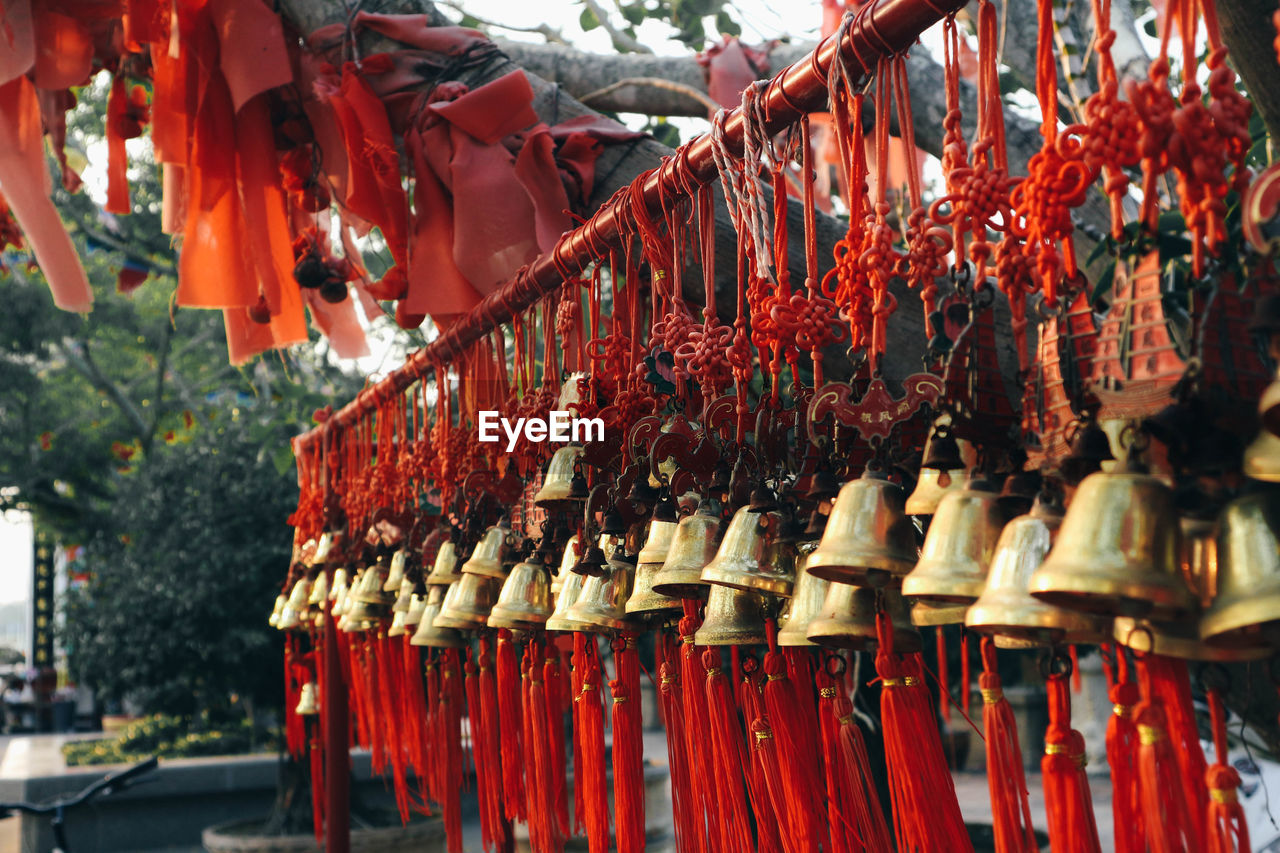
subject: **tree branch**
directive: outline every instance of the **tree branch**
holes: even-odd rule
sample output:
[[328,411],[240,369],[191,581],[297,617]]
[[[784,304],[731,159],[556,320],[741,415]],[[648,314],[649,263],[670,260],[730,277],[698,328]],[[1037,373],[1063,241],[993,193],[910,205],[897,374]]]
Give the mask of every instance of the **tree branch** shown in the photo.
[[504,24],[483,18],[469,11],[453,0],[442,0],[443,5],[488,27],[513,32],[522,32],[542,35],[548,43],[568,45],[560,30],[552,27],[545,23],[538,24],[537,26],[525,27]]
[[653,50],[615,27],[608,15],[594,0],[582,0],[583,4],[589,9],[602,27],[610,37],[615,48],[620,51],[635,53],[652,54]]
[[1270,0],[1220,0],[1217,5],[1223,39],[1228,49],[1231,62],[1241,79],[1272,140],[1280,140],[1280,73],[1274,43],[1276,32],[1272,17],[1276,10],[1276,4]]
[[720,110],[721,105],[702,92],[692,87],[662,78],[637,77],[639,78],[625,78],[595,91],[580,96],[579,100],[585,104],[591,104],[624,87],[635,86],[644,86],[681,94],[698,101],[710,114]]
[[94,388],[104,393],[117,407],[134,428],[139,439],[145,441],[150,431],[149,427],[136,406],[112,380],[104,374],[93,358],[88,339],[80,340],[65,337],[58,348],[70,366],[87,379]]

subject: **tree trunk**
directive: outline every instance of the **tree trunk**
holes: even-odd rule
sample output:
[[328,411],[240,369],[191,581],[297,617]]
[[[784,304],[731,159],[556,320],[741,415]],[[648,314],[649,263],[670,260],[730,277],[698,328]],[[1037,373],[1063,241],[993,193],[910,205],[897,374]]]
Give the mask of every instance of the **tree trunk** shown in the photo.
[[1231,63],[1239,75],[1255,108],[1263,120],[1269,136],[1273,141],[1280,138],[1280,68],[1274,43],[1277,33],[1272,17],[1276,11],[1276,3],[1271,0],[1220,0],[1217,5],[1224,43],[1228,47]]

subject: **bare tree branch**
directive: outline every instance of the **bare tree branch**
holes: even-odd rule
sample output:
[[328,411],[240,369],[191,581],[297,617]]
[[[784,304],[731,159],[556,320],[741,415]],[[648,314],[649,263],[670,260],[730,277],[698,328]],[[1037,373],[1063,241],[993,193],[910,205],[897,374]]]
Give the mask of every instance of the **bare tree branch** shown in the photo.
[[532,33],[542,35],[548,43],[568,45],[569,44],[563,37],[561,30],[552,27],[546,23],[542,23],[535,26],[517,26],[505,24],[483,18],[469,11],[461,4],[452,0],[440,0],[444,5],[461,14],[468,16],[486,27],[514,32]]
[[624,87],[649,87],[684,95],[699,102],[711,114],[720,109],[721,105],[699,90],[689,86],[662,78],[640,77],[642,78],[625,78],[595,91],[580,96],[579,100],[585,104],[591,104]]

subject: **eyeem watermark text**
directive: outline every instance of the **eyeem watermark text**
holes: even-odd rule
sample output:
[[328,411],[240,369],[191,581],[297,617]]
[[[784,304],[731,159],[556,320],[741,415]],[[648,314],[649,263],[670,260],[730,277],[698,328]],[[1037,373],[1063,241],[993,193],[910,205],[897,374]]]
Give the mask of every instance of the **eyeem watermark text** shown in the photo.
[[493,410],[483,410],[479,412],[478,437],[480,442],[499,442],[504,434],[507,440],[506,452],[512,452],[522,435],[529,442],[581,443],[604,440],[604,421],[600,418],[575,418],[570,411],[552,410],[546,418],[517,418],[514,423]]

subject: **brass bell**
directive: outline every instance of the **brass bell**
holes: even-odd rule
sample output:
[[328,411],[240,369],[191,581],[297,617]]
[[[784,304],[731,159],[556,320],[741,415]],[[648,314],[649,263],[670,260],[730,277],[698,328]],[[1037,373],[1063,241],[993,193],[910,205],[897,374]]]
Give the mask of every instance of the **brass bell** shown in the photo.
[[306,610],[309,602],[312,584],[312,579],[303,576],[295,583],[286,602],[286,607],[300,613]]
[[514,566],[502,586],[499,596],[488,617],[488,625],[493,628],[504,628],[516,630],[531,630],[542,628],[552,612],[549,572],[540,564],[523,560]]
[[933,627],[954,624],[963,624],[965,620],[968,606],[961,604],[942,605],[923,601],[917,601],[911,605],[910,617],[912,624],[918,627]]
[[575,631],[583,629],[582,623],[570,618],[569,612],[576,603],[586,580],[586,576],[572,571],[565,573],[560,589],[555,593],[555,607],[553,613],[548,619],[544,626],[547,631]]
[[942,499],[925,538],[919,561],[911,573],[903,580],[902,591],[909,598],[939,603],[966,604],[975,601],[985,588],[987,572],[1003,526],[1004,518],[998,504],[998,494],[982,482],[971,481],[963,490],[950,493]]
[[963,489],[965,482],[965,469],[943,470],[921,468],[917,478],[915,487],[905,503],[905,511],[908,515],[919,516],[934,515],[938,504],[948,492]]
[[997,502],[1005,518],[1012,518],[1031,512],[1034,503],[1041,490],[1043,477],[1038,470],[1017,470],[1005,478]]
[[350,595],[350,586],[346,583],[346,570],[339,570],[335,575],[335,583],[331,594],[333,601],[330,613],[336,618],[342,616],[345,611]]
[[756,512],[747,507],[742,507],[735,513],[715,556],[702,570],[701,579],[708,582],[743,589],[751,589],[776,595],[790,596],[794,581],[794,558],[792,550],[776,534],[783,520],[778,513],[770,511]]
[[286,602],[286,596],[282,594],[278,594],[275,600],[272,611],[268,619],[268,624],[272,627],[278,627],[278,623]]
[[383,588],[387,574],[387,565],[380,557],[375,563],[367,567],[360,576],[357,583],[349,592],[348,597],[357,602],[364,602],[377,605],[390,605],[394,600],[394,596],[385,592]]
[[831,583],[820,614],[809,626],[806,636],[813,642],[824,646],[867,650],[874,649],[876,644],[876,601],[878,592],[883,594],[885,607],[890,616],[894,631],[894,650],[901,653],[919,652],[923,647],[922,637],[912,625],[904,598],[898,590],[892,589],[879,590],[847,584]]
[[299,716],[312,716],[319,713],[319,705],[317,701],[317,687],[315,682],[307,682],[302,685],[299,700],[293,712]]
[[407,630],[405,620],[407,611],[401,611],[399,612],[393,612],[391,624],[388,629],[387,634],[388,637],[395,637],[404,635]]
[[[416,591],[412,593],[410,600],[409,608],[405,616],[405,624],[407,628],[413,628],[420,624],[423,613],[425,610],[428,595],[426,586],[420,586],[421,592]],[[440,596],[443,597],[443,591]]]
[[1180,517],[1180,555],[1179,568],[1184,582],[1192,594],[1198,609],[1202,611],[1210,606],[1215,595],[1218,569],[1217,548],[1218,523],[1216,517],[1201,517],[1197,515]]
[[1254,645],[1263,640],[1280,645],[1280,494],[1272,489],[1238,498],[1227,505],[1220,514],[1217,543],[1216,595],[1201,619],[1200,636],[1215,646]]
[[556,450],[549,461],[547,471],[541,487],[534,497],[534,505],[549,511],[567,510],[579,506],[584,498],[573,496],[573,480],[576,466],[584,448],[578,446],[566,446]]
[[1048,557],[1032,577],[1029,591],[1033,597],[1063,607],[1102,614],[1175,618],[1190,611],[1193,599],[1179,572],[1179,530],[1172,491],[1157,478],[1137,469],[1132,459],[1115,472],[1100,472],[1090,475],[1078,486]]
[[313,580],[307,602],[310,609],[315,609],[327,601],[329,589],[327,575],[324,571],[320,571]]
[[577,560],[576,551],[578,540],[578,534],[573,534],[567,541],[559,568],[551,581],[551,593],[553,598],[558,595],[568,576],[573,573],[573,568]]
[[344,597],[348,589],[348,574],[345,567],[339,567],[334,570],[333,579],[328,591],[328,601],[336,601],[341,593]]
[[1258,414],[1263,429],[1275,436],[1280,437],[1280,370],[1273,380],[1264,390],[1260,397],[1258,408]]
[[900,488],[869,468],[861,477],[844,485],[837,496],[817,550],[809,558],[809,571],[818,577],[837,582],[882,585],[911,571],[917,559],[914,526],[905,511],[905,496]]
[[507,573],[502,562],[506,548],[506,541],[509,530],[499,525],[490,526],[474,549],[471,556],[463,565],[461,570],[463,574],[470,574],[499,579],[504,579]]
[[448,541],[441,544],[436,556],[432,569],[425,581],[427,585],[446,585],[451,584],[461,579],[461,573],[458,568],[458,561],[456,547],[454,541]]
[[965,465],[960,446],[952,431],[950,423],[938,422],[934,427],[926,442],[921,468],[942,471],[953,471],[963,469]]
[[366,631],[378,624],[387,613],[386,606],[355,600],[349,600],[343,616],[345,626],[344,630],[348,632]]
[[817,645],[806,636],[810,623],[819,616],[826,598],[828,589],[832,582],[819,578],[808,571],[808,558],[818,545],[816,541],[800,542],[798,548],[796,578],[792,596],[786,603],[778,619],[777,643],[781,646],[811,646]]
[[627,618],[626,603],[632,592],[635,567],[622,559],[617,552],[622,550],[622,546],[616,545],[608,557],[604,573],[587,577],[575,602],[566,614],[568,618],[581,624],[576,630],[603,632],[632,629],[636,627],[635,623]]
[[1060,463],[1060,471],[1067,483],[1073,485],[1081,482],[1088,476],[1100,470],[1102,462],[1115,459],[1109,438],[1103,428],[1089,416],[1079,422],[1072,438],[1070,450]]
[[712,512],[710,507],[704,504],[695,513],[680,520],[664,563],[653,579],[652,588],[654,592],[676,598],[691,598],[707,596],[708,583],[701,578],[702,570],[716,555],[720,529],[720,519]]
[[335,536],[332,532],[326,531],[321,535],[316,544],[315,550],[311,557],[310,565],[317,566],[324,566],[328,561],[333,551]]
[[1030,596],[1028,589],[1031,577],[1049,552],[1062,519],[1061,509],[1037,500],[1031,512],[1009,521],[1000,536],[991,563],[985,588],[978,600],[969,607],[964,621],[967,627],[979,633],[994,635],[1007,648],[1009,640],[1022,641],[1017,647],[1057,643],[1099,643],[1109,641],[1110,637],[1100,617],[1055,606]]
[[710,587],[702,624],[694,634],[694,644],[702,646],[751,645],[766,643],[766,630],[762,597],[754,591],[735,588],[716,584]]
[[496,579],[476,574],[464,573],[463,578],[458,582],[449,586],[439,614],[434,623],[440,627],[460,629],[471,629],[483,627],[487,624],[488,616],[496,600],[500,585]]
[[1273,483],[1280,483],[1280,437],[1264,428],[1246,448],[1243,457],[1243,472],[1246,476],[1259,481]]
[[410,640],[410,645],[440,648],[462,648],[465,644],[461,635],[453,628],[443,627],[436,624],[438,617],[447,598],[445,586],[430,586],[427,592],[424,609],[416,630]]
[[649,524],[646,540],[638,555],[633,590],[626,604],[626,613],[635,616],[659,616],[666,612],[680,612],[682,605],[680,600],[656,593],[652,588],[653,581],[663,566],[675,537],[679,522],[654,518]]
[[394,552],[391,558],[389,571],[382,588],[384,592],[399,593],[403,581],[405,577],[406,552],[403,548]]
[[1141,653],[1152,653],[1187,660],[1218,663],[1239,662],[1258,660],[1272,656],[1274,652],[1271,646],[1256,639],[1253,643],[1230,646],[1218,646],[1202,641],[1195,619],[1181,618],[1169,621],[1156,621],[1151,619],[1117,616],[1113,624],[1113,637],[1116,642]]

